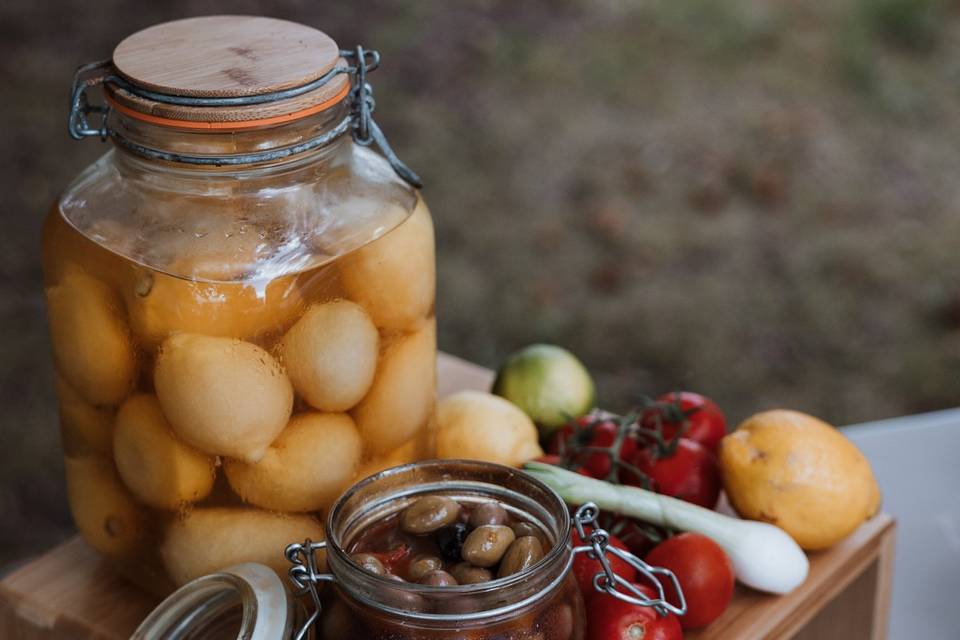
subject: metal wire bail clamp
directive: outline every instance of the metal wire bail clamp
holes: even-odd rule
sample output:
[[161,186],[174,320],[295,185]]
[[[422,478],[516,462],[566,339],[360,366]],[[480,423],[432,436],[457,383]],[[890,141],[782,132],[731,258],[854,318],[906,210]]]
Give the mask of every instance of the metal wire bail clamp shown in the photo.
[[[87,90],[104,82],[111,64],[111,60],[103,60],[79,66],[75,72],[70,94],[70,108],[68,118],[68,132],[71,138],[78,140],[88,137],[98,137],[104,142],[108,136],[107,121],[109,110],[108,105],[90,105],[87,95]],[[90,127],[87,116],[91,113],[102,114],[99,128]]]
[[[595,589],[623,601],[639,606],[653,607],[662,617],[670,613],[681,616],[687,612],[687,606],[679,582],[674,574],[667,569],[650,565],[634,554],[609,545],[610,537],[606,531],[595,526],[600,510],[593,502],[583,503],[576,511],[573,520],[580,539],[590,543],[572,548],[574,554],[586,553],[589,558],[599,562],[602,570],[594,575],[593,582]],[[608,552],[628,563],[645,577],[657,590],[657,598],[651,598],[637,588],[626,579],[614,573],[606,556]],[[658,575],[669,579],[679,599],[679,606],[670,603],[665,595],[662,583],[657,579]],[[585,526],[591,526],[593,531],[588,535],[585,530]]]
[[285,550],[285,557],[293,565],[288,571],[289,578],[295,588],[294,594],[298,597],[309,594],[314,606],[313,610],[298,630],[294,636],[294,640],[302,640],[307,637],[310,630],[320,617],[322,609],[318,586],[321,582],[335,582],[335,577],[331,574],[323,574],[318,570],[315,553],[326,548],[326,542],[314,542],[307,539],[302,543],[294,543],[287,546]]
[[[366,80],[366,74],[377,69],[380,63],[380,54],[374,50],[366,50],[359,44],[354,51],[340,51],[344,58],[352,57],[356,59],[354,80],[351,96],[355,117],[353,125],[353,141],[362,146],[368,146],[374,142],[396,173],[408,183],[418,188],[422,187],[422,181],[418,175],[402,162],[393,150],[382,131],[372,117],[376,105],[373,95],[373,88]],[[367,61],[369,55],[371,61],[368,66]]]
[[[350,130],[355,143],[365,147],[374,143],[400,178],[416,188],[422,188],[422,179],[401,161],[372,117],[375,106],[372,87],[366,80],[366,74],[378,69],[381,57],[377,51],[358,46],[352,50],[340,50],[340,56],[354,64],[336,66],[319,78],[298,87],[270,93],[247,96],[221,97],[199,97],[164,94],[146,90],[130,83],[112,71],[112,61],[104,60],[80,66],[75,73],[71,91],[67,133],[76,141],[93,136],[105,140],[109,137],[126,149],[152,159],[206,166],[232,166],[280,159],[321,147]],[[329,131],[293,146],[247,154],[215,157],[173,153],[147,147],[128,140],[108,127],[109,105],[91,105],[86,92],[97,85],[110,84],[139,97],[167,104],[204,107],[247,106],[295,97],[316,89],[343,72],[351,75],[350,114]],[[87,116],[92,113],[101,114],[100,127],[91,126]]]

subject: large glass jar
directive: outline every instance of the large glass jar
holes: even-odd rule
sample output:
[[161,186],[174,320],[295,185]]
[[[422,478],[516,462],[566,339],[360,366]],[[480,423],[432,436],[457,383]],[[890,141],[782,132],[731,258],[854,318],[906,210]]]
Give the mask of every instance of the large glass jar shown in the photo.
[[[81,89],[100,82],[110,108],[101,131],[116,144],[67,188],[46,219],[43,237],[43,266],[58,391],[70,507],[82,536],[125,574],[158,593],[236,562],[258,561],[283,570],[282,548],[291,540],[321,535],[319,516],[356,477],[432,454],[431,425],[435,398],[434,237],[430,214],[408,172],[397,160],[370,119],[365,73],[376,66],[376,54],[341,52],[322,32],[278,20],[234,16],[198,18],[160,25],[131,36],[76,86]],[[75,136],[92,133],[85,119],[73,113],[70,125]],[[86,106],[86,93],[75,92],[74,109]],[[364,145],[378,142],[384,156]]]

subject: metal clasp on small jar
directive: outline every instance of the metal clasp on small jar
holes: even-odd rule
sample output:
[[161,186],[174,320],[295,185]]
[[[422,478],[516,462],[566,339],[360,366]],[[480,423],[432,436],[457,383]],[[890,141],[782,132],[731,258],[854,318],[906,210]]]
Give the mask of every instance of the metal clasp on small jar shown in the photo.
[[[669,614],[685,615],[687,607],[680,585],[675,575],[667,569],[652,566],[633,554],[609,545],[609,533],[595,526],[600,509],[593,503],[585,503],[576,510],[573,523],[581,540],[589,540],[591,544],[573,547],[573,554],[586,553],[589,558],[598,560],[603,569],[594,576],[594,586],[596,590],[637,606],[653,607],[662,617]],[[293,565],[289,571],[289,578],[295,588],[295,596],[310,595],[314,609],[294,637],[295,640],[303,640],[320,617],[322,606],[318,586],[322,582],[337,582],[333,574],[319,572],[316,553],[327,548],[327,542],[314,542],[308,539],[303,542],[288,545],[285,550],[286,559]],[[644,576],[656,589],[658,598],[651,598],[625,579],[612,571],[607,552],[627,562]],[[679,607],[667,601],[662,585],[657,578],[658,575],[669,579],[678,595]],[[584,529],[588,526],[593,527],[589,536]]]
[[318,620],[322,610],[322,605],[317,585],[322,582],[336,582],[335,575],[326,573],[320,573],[317,566],[316,553],[326,548],[327,542],[315,542],[307,539],[302,543],[294,543],[287,546],[285,550],[285,557],[293,566],[288,570],[289,578],[295,588],[294,594],[299,597],[309,594],[314,606],[313,610],[294,636],[294,640],[302,640],[307,637],[311,628]]
[[[595,526],[600,512],[598,507],[593,503],[588,502],[580,506],[574,514],[574,524],[580,539],[585,541],[589,540],[590,544],[573,547],[573,554],[585,553],[590,558],[598,561],[603,569],[594,576],[593,583],[596,590],[635,605],[652,607],[662,616],[672,613],[681,616],[686,613],[687,607],[680,585],[675,575],[667,569],[650,565],[634,554],[611,546],[608,532]],[[624,578],[613,572],[606,554],[608,553],[628,563],[645,577],[657,590],[657,598],[652,599]],[[679,600],[679,607],[670,603],[665,596],[662,583],[657,579],[658,574],[670,580]],[[588,526],[593,527],[589,536],[584,529]],[[627,591],[618,590],[618,585]]]

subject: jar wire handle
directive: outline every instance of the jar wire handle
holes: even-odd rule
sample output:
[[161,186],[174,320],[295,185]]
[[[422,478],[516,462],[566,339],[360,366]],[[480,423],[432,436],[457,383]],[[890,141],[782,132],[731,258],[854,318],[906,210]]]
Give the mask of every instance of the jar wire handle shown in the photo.
[[308,538],[302,543],[294,543],[287,546],[285,550],[285,557],[293,565],[288,572],[289,578],[295,587],[295,593],[297,597],[309,594],[313,602],[313,610],[298,630],[294,636],[294,640],[304,640],[321,615],[322,607],[318,587],[320,582],[334,582],[335,578],[332,574],[320,572],[317,565],[316,553],[325,549],[327,545],[326,541],[314,542]]
[[375,107],[372,85],[366,81],[366,74],[378,68],[380,63],[380,54],[374,50],[367,50],[359,44],[353,51],[343,50],[339,53],[345,58],[355,60],[353,75],[353,87],[350,95],[352,103],[354,120],[353,125],[353,141],[363,147],[374,143],[398,175],[411,185],[418,188],[422,187],[422,179],[401,161],[387,141],[386,137],[372,117]]
[[[76,70],[71,90],[68,131],[73,139],[80,140],[88,137],[111,138],[128,150],[151,159],[207,166],[224,166],[249,164],[280,159],[318,148],[351,130],[354,143],[363,146],[375,145],[399,177],[415,188],[423,187],[421,178],[399,158],[372,117],[375,107],[372,85],[366,80],[366,74],[377,69],[380,63],[380,53],[358,46],[354,49],[340,50],[340,55],[348,64],[339,64],[319,78],[300,86],[270,93],[241,96],[213,97],[180,96],[149,91],[130,83],[115,73],[111,59],[82,65]],[[87,92],[98,85],[110,84],[136,96],[167,104],[210,107],[250,105],[291,98],[316,89],[341,74],[347,74],[351,76],[350,113],[331,130],[289,147],[231,156],[190,155],[159,150],[133,143],[108,127],[109,105],[90,104]],[[101,115],[100,127],[91,126],[87,117],[92,113]]]
[[[662,616],[672,613],[681,616],[686,613],[687,607],[681,587],[675,575],[668,569],[651,565],[630,552],[610,546],[610,537],[607,531],[596,526],[600,510],[595,503],[587,502],[580,506],[574,514],[574,523],[580,540],[590,543],[572,548],[574,554],[586,553],[589,558],[599,562],[602,570],[594,575],[593,584],[595,589],[621,600],[635,605],[652,607]],[[623,577],[614,573],[607,556],[608,553],[626,562],[643,575],[657,591],[657,598],[651,598]],[[679,601],[678,605],[671,604],[666,597],[663,586],[657,576],[662,576],[670,580]],[[585,528],[591,526],[592,530],[588,535]]]
[[[102,60],[83,65],[77,68],[71,89],[70,108],[68,119],[68,132],[72,139],[79,140],[88,137],[98,137],[103,141],[108,137],[107,120],[109,109],[108,105],[98,105],[90,104],[87,94],[87,90],[104,82],[108,76],[113,63],[109,60]],[[100,127],[92,127],[89,123],[87,116],[92,113],[101,114]]]

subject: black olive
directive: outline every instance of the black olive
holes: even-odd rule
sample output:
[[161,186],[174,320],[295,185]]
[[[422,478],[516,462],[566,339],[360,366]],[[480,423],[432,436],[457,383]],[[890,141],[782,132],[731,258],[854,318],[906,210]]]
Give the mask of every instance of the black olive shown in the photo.
[[438,530],[436,534],[436,540],[442,555],[446,560],[459,562],[461,559],[461,551],[463,544],[469,533],[469,526],[465,523],[460,522],[446,526]]

